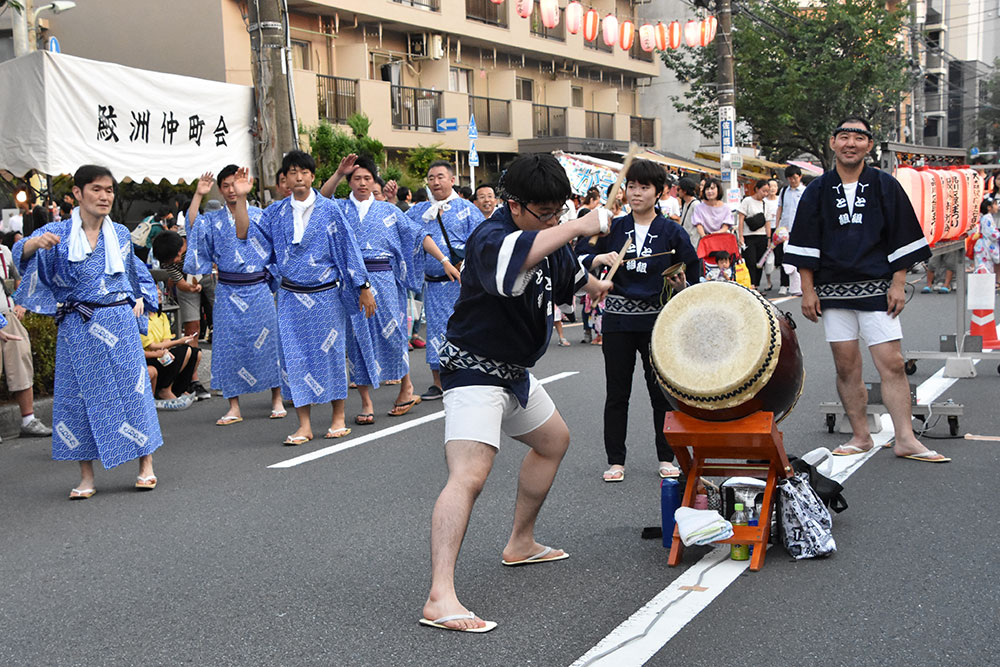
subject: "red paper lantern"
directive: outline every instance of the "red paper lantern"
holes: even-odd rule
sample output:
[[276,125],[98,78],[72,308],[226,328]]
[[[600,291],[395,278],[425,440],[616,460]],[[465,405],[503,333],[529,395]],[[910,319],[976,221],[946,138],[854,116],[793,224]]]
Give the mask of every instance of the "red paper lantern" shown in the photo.
[[714,16],[709,16],[701,22],[701,36],[700,45],[704,47],[711,43],[713,41],[716,34],[718,21]]
[[644,24],[639,29],[639,37],[640,47],[647,52],[652,52],[656,46],[655,28],[650,24]]
[[589,9],[584,16],[583,29],[585,42],[595,41],[600,29],[600,14],[594,9]]
[[495,4],[501,4],[506,0],[490,0]]
[[619,43],[623,51],[628,51],[632,48],[635,38],[635,27],[633,21],[625,19],[620,25],[619,32]]
[[516,13],[522,18],[529,18],[533,10],[533,0],[517,0],[515,6]]
[[565,11],[565,22],[567,31],[571,34],[576,34],[582,29],[584,11],[581,3],[575,0],[567,4]]
[[559,9],[558,0],[540,0],[540,9],[542,24],[548,29],[553,29],[559,24]]
[[619,37],[619,24],[617,19],[613,14],[609,14],[604,17],[602,25],[604,43],[608,46],[613,46],[617,41]]
[[682,30],[679,21],[674,21],[669,24],[667,31],[667,42],[670,49],[677,49],[681,43],[681,36]]
[[687,46],[692,47],[698,46],[700,41],[701,23],[694,20],[690,20],[685,24],[684,31],[684,36]]
[[654,39],[657,50],[665,51],[668,47],[669,42],[668,37],[668,27],[664,23],[660,22],[654,27]]

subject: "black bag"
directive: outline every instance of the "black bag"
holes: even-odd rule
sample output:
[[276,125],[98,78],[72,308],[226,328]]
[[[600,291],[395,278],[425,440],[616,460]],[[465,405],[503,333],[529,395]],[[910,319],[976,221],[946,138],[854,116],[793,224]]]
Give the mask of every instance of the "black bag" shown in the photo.
[[824,475],[818,471],[816,467],[795,456],[789,456],[789,461],[796,473],[806,473],[808,482],[822,502],[834,512],[839,513],[847,509],[848,505],[842,494],[843,487],[839,482]]
[[746,227],[751,231],[756,231],[764,227],[766,222],[765,217],[763,213],[758,213],[751,216],[746,216],[744,220]]
[[465,258],[465,248],[458,250],[452,247],[449,237],[443,223],[440,212],[437,215],[437,220],[445,240],[449,253],[449,260],[459,271]]
[[806,473],[798,473],[794,476],[778,482],[778,514],[780,518],[780,536],[787,551],[795,560],[826,556],[836,551],[836,545],[832,533],[832,517],[808,482]]

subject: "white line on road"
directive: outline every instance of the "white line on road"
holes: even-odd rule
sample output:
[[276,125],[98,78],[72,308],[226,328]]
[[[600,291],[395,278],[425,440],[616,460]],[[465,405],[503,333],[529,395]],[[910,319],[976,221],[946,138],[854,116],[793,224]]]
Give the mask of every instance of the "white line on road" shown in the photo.
[[[323,457],[414,428],[421,425],[443,418],[445,414],[442,410],[437,412],[368,434],[364,436],[311,452],[268,466],[269,469],[289,468],[313,461]],[[545,384],[570,377],[579,373],[578,371],[566,371],[539,380],[539,384]]]
[[[651,658],[731,584],[749,567],[749,561],[730,561],[728,547],[723,545],[713,549],[649,602],[611,632],[595,646],[573,663],[571,667],[589,667],[593,665],[613,665],[617,667],[641,666]],[[842,483],[893,439],[894,431],[890,416],[882,415],[882,430],[872,436],[875,444],[871,451],[859,456],[836,457],[834,477]],[[922,383],[917,389],[918,402],[924,404],[931,403],[955,383],[956,379],[943,377],[943,368]],[[691,586],[693,581],[709,590],[703,591],[680,590],[682,586]]]

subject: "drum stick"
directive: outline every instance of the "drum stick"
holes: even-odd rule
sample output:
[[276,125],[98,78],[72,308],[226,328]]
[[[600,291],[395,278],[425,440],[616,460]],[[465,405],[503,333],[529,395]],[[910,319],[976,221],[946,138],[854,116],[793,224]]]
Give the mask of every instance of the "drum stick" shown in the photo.
[[1000,437],[996,436],[980,435],[975,435],[970,433],[966,433],[964,438],[970,440],[993,441],[1000,441]]
[[670,251],[666,251],[643,256],[638,256],[634,259],[642,260],[667,255],[673,254],[677,251],[673,250],[668,250]]
[[605,277],[604,280],[611,281],[621,264],[625,255],[632,245],[632,237],[628,236],[626,241],[616,259],[612,265],[609,272]]
[[[627,172],[632,162],[640,150],[636,143],[631,143],[625,158],[621,169],[608,195],[606,208],[613,214],[613,202],[615,202],[623,184]],[[589,241],[591,245],[595,245],[598,235],[593,235]]]

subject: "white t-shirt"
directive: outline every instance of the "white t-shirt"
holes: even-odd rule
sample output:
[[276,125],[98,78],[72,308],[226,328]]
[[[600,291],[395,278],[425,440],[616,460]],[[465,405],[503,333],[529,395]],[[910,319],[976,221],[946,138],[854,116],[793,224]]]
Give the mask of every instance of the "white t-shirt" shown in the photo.
[[843,190],[848,206],[848,213],[853,214],[854,205],[858,183],[854,182],[852,183],[843,183]]
[[680,201],[675,197],[669,196],[659,202],[661,212],[663,216],[669,218],[680,217]]
[[801,183],[797,188],[786,187],[779,195],[779,201],[781,208],[781,219],[778,224],[785,227],[790,231],[793,225],[797,207],[802,195],[807,186]]
[[[746,196],[742,201],[737,210],[747,218],[760,213],[764,213],[765,204],[763,200],[758,200],[750,196]],[[756,230],[751,230],[744,220],[743,231],[744,236],[755,235],[766,235],[766,225],[762,226]]]
[[640,252],[644,244],[645,239],[651,225],[644,225],[636,223],[634,224],[635,234],[634,242],[636,255]]

